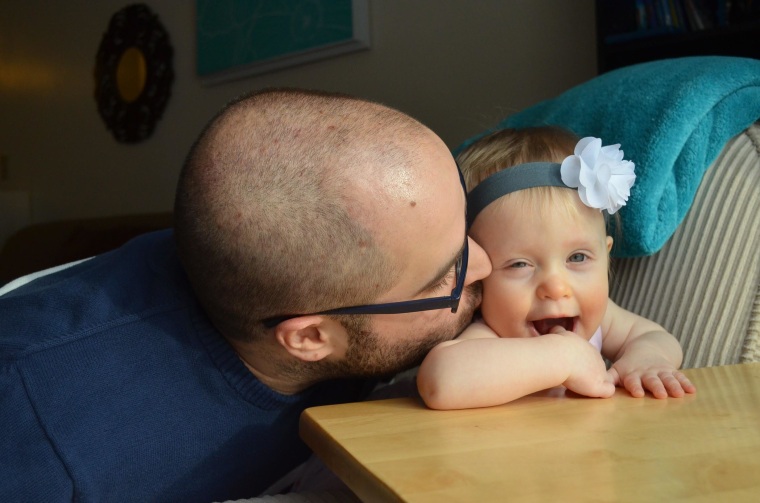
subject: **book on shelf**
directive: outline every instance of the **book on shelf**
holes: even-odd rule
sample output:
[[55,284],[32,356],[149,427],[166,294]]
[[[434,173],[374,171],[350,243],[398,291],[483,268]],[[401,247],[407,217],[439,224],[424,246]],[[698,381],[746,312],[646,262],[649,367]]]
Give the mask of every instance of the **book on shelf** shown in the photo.
[[745,11],[760,1],[745,0],[601,0],[604,23],[601,25],[605,33],[603,37],[605,43],[612,44],[645,38],[673,34],[706,30],[729,25],[736,9]]

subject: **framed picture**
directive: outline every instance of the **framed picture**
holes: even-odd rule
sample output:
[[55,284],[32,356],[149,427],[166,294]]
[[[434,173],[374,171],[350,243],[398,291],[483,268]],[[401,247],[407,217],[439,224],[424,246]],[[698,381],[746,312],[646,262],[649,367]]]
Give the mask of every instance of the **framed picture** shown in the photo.
[[267,72],[369,48],[369,11],[368,0],[196,0],[197,66],[197,72],[203,83],[212,84]]

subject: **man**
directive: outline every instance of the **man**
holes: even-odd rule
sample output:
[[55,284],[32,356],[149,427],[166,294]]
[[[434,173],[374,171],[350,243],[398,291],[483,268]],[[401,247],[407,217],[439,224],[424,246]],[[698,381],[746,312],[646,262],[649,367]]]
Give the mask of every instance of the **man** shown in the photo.
[[444,143],[422,124],[388,107],[345,96],[294,90],[268,90],[238,99],[211,121],[192,148],[181,173],[175,205],[175,230],[142,235],[119,249],[32,282],[0,297],[0,428],[0,501],[219,501],[256,495],[307,457],[308,451],[296,434],[299,415],[305,407],[362,399],[375,378],[413,366],[438,342],[454,338],[469,322],[480,295],[472,285],[491,271],[487,256],[465,233],[465,195],[454,161]]

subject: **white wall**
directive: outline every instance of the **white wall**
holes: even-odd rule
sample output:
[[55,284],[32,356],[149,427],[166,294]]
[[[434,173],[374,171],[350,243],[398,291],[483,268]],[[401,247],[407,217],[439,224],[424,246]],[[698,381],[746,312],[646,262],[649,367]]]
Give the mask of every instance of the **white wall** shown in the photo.
[[208,87],[201,84],[195,73],[195,21],[193,0],[144,0],[168,30],[174,50],[175,80],[170,101],[151,139],[135,145],[118,144],[100,121],[93,96],[95,55],[111,15],[131,2],[113,0],[52,2],[44,0],[0,0],[0,154],[5,156],[7,179],[0,182],[0,191],[30,194],[29,222],[171,210],[176,178],[187,150],[206,121],[231,98],[248,90],[271,86],[296,86],[340,91],[374,99],[408,112],[438,132],[450,148],[508,115],[593,77],[596,72],[594,9],[592,0],[370,0],[371,49],[280,71]]

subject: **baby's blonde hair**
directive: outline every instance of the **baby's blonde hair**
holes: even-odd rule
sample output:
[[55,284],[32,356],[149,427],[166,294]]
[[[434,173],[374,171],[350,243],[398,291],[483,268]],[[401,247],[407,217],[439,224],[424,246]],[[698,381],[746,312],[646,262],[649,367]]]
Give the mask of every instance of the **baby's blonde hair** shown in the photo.
[[506,168],[531,162],[554,162],[561,163],[568,155],[572,155],[579,138],[568,130],[554,126],[546,126],[520,129],[501,129],[482,138],[469,146],[456,157],[465,179],[469,191],[488,177]]
[[[457,156],[457,161],[465,179],[468,192],[488,177],[500,171],[522,164],[534,162],[552,162],[561,163],[567,156],[572,155],[579,138],[568,130],[554,126],[544,126],[519,129],[501,129],[482,138],[470,145]],[[526,211],[555,211],[563,209],[571,214],[577,213],[577,194],[564,188],[554,187],[536,187],[511,194],[511,199],[521,203]],[[547,206],[547,201],[551,202],[551,208]]]

